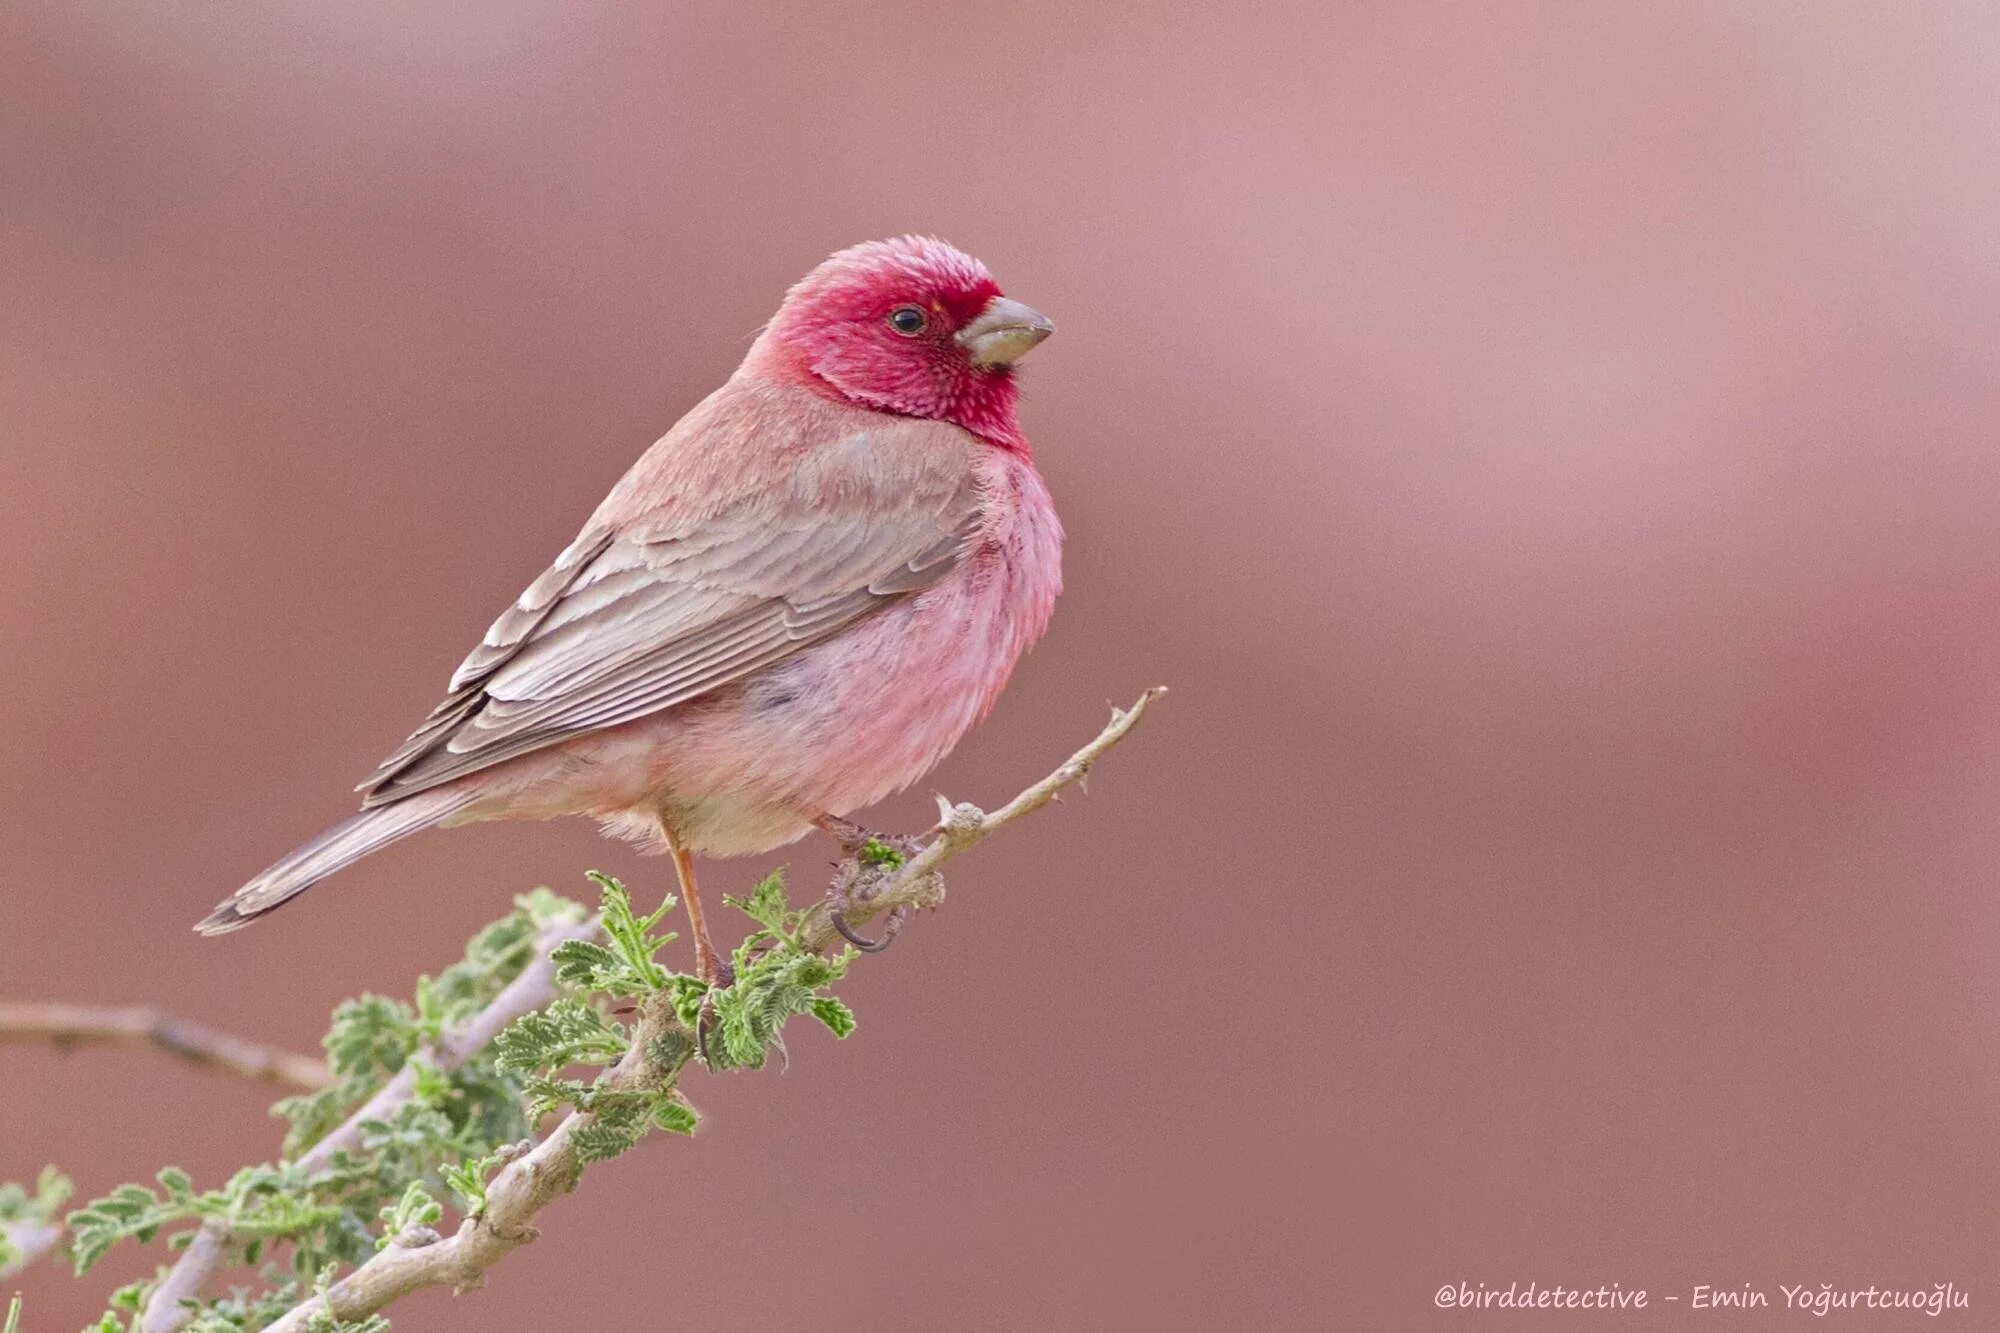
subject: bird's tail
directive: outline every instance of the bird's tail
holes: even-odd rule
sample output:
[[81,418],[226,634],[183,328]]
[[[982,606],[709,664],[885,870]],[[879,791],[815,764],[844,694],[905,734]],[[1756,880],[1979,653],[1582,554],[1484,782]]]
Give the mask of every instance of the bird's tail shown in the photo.
[[331,828],[284,857],[235,892],[194,928],[203,935],[218,935],[240,929],[256,917],[273,910],[326,877],[398,839],[436,824],[471,801],[470,794],[446,790],[431,790],[367,810]]

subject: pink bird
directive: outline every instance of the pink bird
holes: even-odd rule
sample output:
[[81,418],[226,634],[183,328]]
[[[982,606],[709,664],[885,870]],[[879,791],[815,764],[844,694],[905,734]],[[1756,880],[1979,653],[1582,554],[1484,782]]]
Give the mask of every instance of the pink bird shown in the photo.
[[195,928],[207,935],[235,930],[367,854],[421,829],[495,819],[591,815],[611,833],[672,852],[692,923],[699,974],[713,985],[729,981],[706,928],[691,857],[763,853],[819,827],[851,841],[856,831],[840,817],[903,789],[931,769],[991,708],[1020,656],[1043,632],[1060,588],[1061,527],[1017,421],[1014,362],[1054,330],[1044,315],[1003,296],[983,264],[938,240],[911,236],[841,250],[793,287],[730,379],[687,414],[624,475],[570,544],[495,623],[451,678],[448,695],[361,787],[364,808],[250,880]]

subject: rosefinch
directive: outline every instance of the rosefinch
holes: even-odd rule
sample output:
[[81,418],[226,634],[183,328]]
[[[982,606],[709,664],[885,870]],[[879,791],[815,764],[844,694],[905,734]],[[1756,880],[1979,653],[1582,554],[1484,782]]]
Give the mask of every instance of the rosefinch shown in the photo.
[[1013,362],[1053,331],[1042,314],[1004,297],[982,263],[937,240],[910,236],[837,252],[792,289],[733,375],[651,447],[612,490],[575,539],[496,622],[451,679],[448,696],[362,786],[363,809],[256,876],[196,927],[206,935],[233,931],[363,856],[430,825],[579,814],[673,853],[696,939],[698,971],[713,983],[724,973],[705,927],[690,856],[755,854],[797,839],[814,826],[851,831],[839,817],[904,788],[934,766],[993,704],[1021,653],[1041,635],[1060,587],[1060,526],[1017,421]]

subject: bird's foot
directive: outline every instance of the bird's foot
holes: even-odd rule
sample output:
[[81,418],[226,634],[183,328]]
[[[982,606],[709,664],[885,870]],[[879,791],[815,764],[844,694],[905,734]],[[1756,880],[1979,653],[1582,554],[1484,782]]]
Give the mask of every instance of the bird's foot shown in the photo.
[[735,983],[735,972],[731,961],[718,952],[703,949],[697,959],[696,974],[711,990],[728,988]]
[[708,1035],[717,1022],[713,998],[717,991],[734,985],[735,979],[734,969],[729,961],[714,953],[705,952],[697,961],[697,974],[709,987],[703,997],[695,1025],[694,1037],[697,1052],[704,1065],[714,1068],[708,1045]]
[[861,936],[846,920],[846,912],[873,897],[880,879],[903,864],[921,848],[916,839],[876,835],[849,821],[829,816],[814,822],[841,842],[845,856],[839,864],[827,895],[829,921],[837,932],[855,948],[871,953],[884,951],[901,930],[909,911],[903,905],[893,909],[881,938]]

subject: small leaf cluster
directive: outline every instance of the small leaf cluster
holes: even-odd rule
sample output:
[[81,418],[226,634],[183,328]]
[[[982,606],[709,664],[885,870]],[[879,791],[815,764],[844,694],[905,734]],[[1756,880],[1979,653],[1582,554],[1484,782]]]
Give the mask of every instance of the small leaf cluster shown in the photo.
[[[694,979],[671,971],[658,961],[658,952],[676,936],[656,929],[676,902],[669,895],[654,912],[639,915],[625,886],[615,878],[591,872],[601,894],[599,918],[605,941],[568,940],[552,953],[558,980],[584,993],[566,997],[511,1024],[494,1042],[496,1068],[520,1080],[528,1095],[529,1113],[535,1118],[571,1107],[592,1117],[570,1135],[580,1166],[621,1155],[653,1128],[692,1134],[697,1118],[675,1089],[676,1076],[695,1050],[691,1035],[673,1028],[655,1039],[647,1054],[651,1073],[636,1085],[613,1086],[607,1075],[629,1052],[633,1034],[604,1010],[605,1000],[649,1002],[663,993],[676,994]],[[458,1177],[452,1183],[461,1196],[484,1206],[484,1173],[477,1180]],[[596,1072],[577,1077],[579,1067]]]
[[798,1014],[809,1014],[842,1039],[856,1028],[853,1013],[841,1000],[818,992],[842,977],[857,954],[852,948],[827,958],[803,948],[799,934],[807,912],[789,908],[784,892],[782,872],[775,871],[760,882],[745,899],[724,898],[760,926],[733,952],[734,985],[711,992],[707,998],[716,1021],[709,1062],[716,1068],[762,1069],[772,1049],[783,1052],[781,1029],[786,1019]]
[[[411,1003],[368,994],[341,1004],[335,1011],[324,1043],[334,1081],[320,1092],[281,1100],[272,1111],[292,1123],[283,1150],[291,1158],[307,1150],[398,1072],[419,1049],[451,1025],[478,1012],[525,968],[533,957],[536,934],[549,923],[582,921],[583,907],[543,888],[517,898],[514,911],[482,929],[467,945],[464,958],[435,977],[420,977]],[[503,1125],[517,1118],[504,1106],[509,1089],[495,1078],[491,1060],[482,1053],[451,1076],[465,1102],[466,1118],[482,1121],[488,1138],[505,1137]],[[434,1085],[420,1087],[420,1092],[444,1092]]]
[[[383,1208],[379,1215],[383,1223],[382,1232],[375,1242],[377,1250],[385,1249],[410,1228],[433,1228],[443,1219],[443,1205],[432,1196],[421,1180],[413,1180],[407,1186],[402,1196],[394,1203]],[[447,1175],[456,1168],[455,1164],[444,1169]]]
[[[698,977],[670,970],[657,960],[661,948],[675,937],[656,930],[674,903],[670,897],[650,914],[639,915],[625,887],[612,877],[592,873],[600,891],[604,942],[568,940],[553,953],[559,979],[583,992],[516,1021],[495,1043],[498,1069],[523,1079],[534,1116],[572,1107],[593,1117],[570,1136],[580,1164],[588,1164],[627,1152],[652,1128],[691,1135],[698,1117],[676,1091],[679,1072],[698,1052],[716,1070],[762,1068],[772,1050],[783,1051],[782,1026],[791,1015],[811,1014],[842,1038],[853,1031],[854,1016],[843,1002],[821,991],[841,976],[855,953],[825,958],[802,947],[799,934],[806,913],[788,907],[781,872],[765,877],[744,899],[724,899],[758,926],[733,953],[734,984],[712,988]],[[633,1034],[603,1010],[606,999],[670,1005],[678,1024],[656,1034],[645,1054],[649,1077],[614,1085],[607,1075],[629,1052]],[[579,1078],[578,1067],[596,1071]]]
[[670,894],[651,915],[637,916],[628,889],[616,878],[592,870],[587,876],[600,888],[600,922],[609,945],[583,940],[566,940],[553,951],[558,980],[581,991],[623,997],[644,996],[666,987],[672,974],[656,960],[659,950],[678,937],[672,932],[656,934],[655,929],[677,902]]
[[251,1237],[253,1250],[266,1238],[280,1237],[333,1250],[344,1248],[334,1231],[344,1220],[342,1208],[333,1202],[316,1202],[316,1197],[334,1197],[358,1175],[350,1161],[308,1176],[292,1166],[244,1168],[220,1189],[196,1193],[189,1175],[175,1167],[157,1173],[158,1191],[138,1184],[126,1184],[70,1214],[71,1250],[78,1275],[88,1271],[114,1243],[128,1238],[147,1243],[164,1227],[186,1220],[224,1220],[237,1235]]
[[[426,1059],[439,1035],[482,1009],[533,960],[537,936],[553,922],[581,922],[585,909],[544,889],[517,899],[513,911],[476,934],[459,962],[419,982],[410,1001],[367,994],[337,1007],[324,1043],[332,1078],[325,1090],[281,1100],[272,1111],[290,1124],[282,1162],[245,1168],[215,1189],[197,1190],[187,1173],[168,1167],[150,1184],[125,1184],[68,1215],[70,1251],[80,1274],[125,1240],[184,1248],[200,1223],[219,1222],[241,1243],[260,1283],[202,1303],[188,1333],[252,1333],[412,1230],[436,1229],[452,1197],[467,1218],[483,1213],[494,1173],[530,1146],[533,1127],[545,1115],[569,1109],[587,1113],[568,1133],[579,1167],[620,1155],[654,1129],[691,1135],[698,1117],[678,1091],[679,1074],[698,1057],[715,1070],[762,1069],[772,1051],[784,1052],[782,1026],[793,1015],[809,1014],[841,1038],[854,1031],[852,1011],[825,989],[841,978],[856,952],[824,957],[802,946],[803,913],[787,905],[781,874],[773,873],[733,905],[757,927],[733,952],[734,984],[717,988],[659,961],[674,934],[659,929],[675,900],[642,915],[619,880],[592,873],[600,895],[601,940],[567,939],[550,954],[565,996],[514,1021],[488,1046],[448,1073]],[[408,1078],[414,1094],[385,1115],[362,1122],[358,1148],[309,1152],[391,1079]],[[48,1171],[34,1193],[0,1186],[0,1222],[53,1220],[68,1194],[68,1182]],[[136,1326],[153,1283],[143,1280],[119,1289],[93,1333],[121,1333]],[[316,1333],[384,1333],[385,1319],[322,1323]],[[641,1039],[643,1060],[628,1060]]]
[[[69,1214],[70,1248],[78,1273],[86,1271],[122,1240],[147,1243],[165,1233],[170,1249],[183,1248],[200,1222],[218,1222],[245,1244],[245,1259],[259,1270],[262,1286],[206,1303],[189,1327],[191,1333],[227,1333],[262,1328],[347,1266],[360,1263],[410,1226],[433,1226],[442,1219],[448,1171],[461,1171],[528,1133],[523,1079],[501,1070],[493,1050],[478,1052],[449,1074],[426,1061],[427,1042],[484,1007],[534,959],[536,937],[549,923],[582,921],[585,909],[544,889],[517,899],[513,911],[473,936],[461,961],[419,982],[410,1001],[367,995],[338,1006],[324,1043],[333,1081],[320,1092],[281,1100],[272,1111],[291,1123],[282,1163],[242,1169],[219,1188],[198,1192],[185,1172],[169,1167],[151,1185],[125,1184]],[[388,1081],[408,1068],[415,1094],[387,1115],[362,1121],[359,1148],[321,1155],[322,1164],[307,1172],[296,1161]],[[115,1333],[142,1310],[150,1282],[121,1288],[94,1333]],[[342,1333],[387,1328],[386,1322],[340,1325]],[[286,1265],[266,1261],[280,1243],[289,1254]]]

